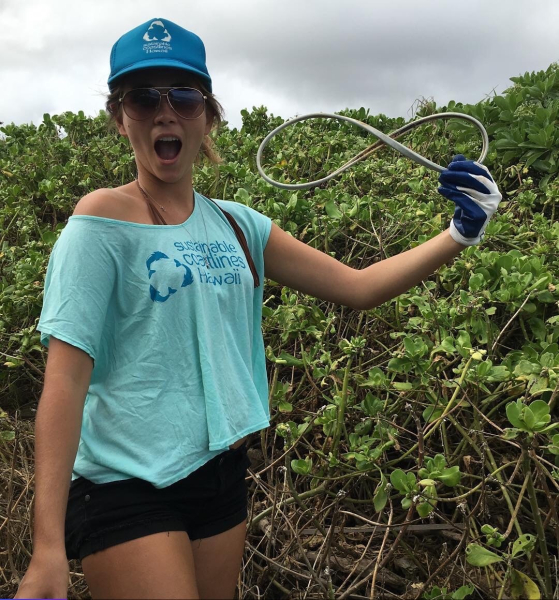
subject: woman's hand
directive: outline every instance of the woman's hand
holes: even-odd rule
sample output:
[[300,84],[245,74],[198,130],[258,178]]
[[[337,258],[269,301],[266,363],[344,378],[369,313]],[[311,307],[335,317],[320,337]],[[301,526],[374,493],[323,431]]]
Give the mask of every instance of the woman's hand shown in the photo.
[[441,185],[438,189],[439,193],[451,200],[457,205],[450,227],[450,234],[455,241],[462,245],[469,246],[477,244],[483,239],[485,229],[489,220],[496,210],[502,197],[487,167],[479,163],[466,160],[463,155],[456,155],[446,170],[440,174],[439,179]]
[[39,553],[34,553],[27,570],[19,585],[18,589],[14,598],[67,598],[69,583],[69,566],[65,551],[59,552],[54,551],[48,555]]

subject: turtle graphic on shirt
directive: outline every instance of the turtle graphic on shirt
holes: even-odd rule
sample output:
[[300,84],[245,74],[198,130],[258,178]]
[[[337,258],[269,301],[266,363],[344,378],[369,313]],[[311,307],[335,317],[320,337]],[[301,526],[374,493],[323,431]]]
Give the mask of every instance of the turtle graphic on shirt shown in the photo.
[[166,42],[170,42],[171,38],[170,34],[165,27],[162,21],[157,21],[152,22],[150,26],[146,32],[143,37],[144,41],[149,42],[157,41]]
[[179,262],[178,260],[169,258],[164,252],[155,251],[146,262],[150,284],[150,296],[153,302],[165,302],[181,288],[192,284],[194,280],[192,272],[188,266]]

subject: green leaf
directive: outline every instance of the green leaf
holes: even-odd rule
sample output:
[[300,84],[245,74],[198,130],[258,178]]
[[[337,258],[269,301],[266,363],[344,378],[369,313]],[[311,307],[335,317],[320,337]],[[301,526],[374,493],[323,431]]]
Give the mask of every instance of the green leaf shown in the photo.
[[544,352],[540,357],[540,363],[543,367],[552,368],[555,366],[555,356],[553,353],[549,352]]
[[388,496],[385,489],[386,483],[383,487],[379,485],[373,499],[374,503],[374,508],[376,512],[382,511],[386,505],[388,500]]
[[235,194],[234,195],[234,200],[240,203],[245,205],[249,205],[250,203],[250,195],[247,190],[243,188],[239,188]]
[[459,588],[451,596],[452,600],[463,600],[472,594],[475,590],[475,585],[464,585]]
[[[549,377],[529,376],[529,383],[530,381],[529,388],[530,394],[533,396],[543,393],[545,391],[552,391],[552,388],[549,387]],[[536,423],[535,430],[537,431],[546,424],[547,421],[541,422],[539,426],[536,418]],[[548,415],[547,420],[551,419]]]
[[506,440],[511,440],[516,438],[520,432],[518,429],[514,428],[505,428],[504,431],[503,435],[501,437]]
[[298,474],[304,475],[308,475],[310,473],[312,466],[312,459],[308,459],[300,460],[301,459],[291,460],[291,467],[294,472]]
[[525,406],[520,416],[521,420],[523,420],[526,426],[530,431],[534,431],[534,426],[536,422],[534,415],[530,408],[527,406]]
[[403,341],[406,353],[407,354],[411,356],[415,356],[416,350],[415,344],[412,338],[406,337]]
[[554,455],[559,456],[559,434],[557,434],[553,436],[551,440],[551,444],[545,447],[550,453]]
[[442,454],[437,454],[433,459],[432,463],[434,468],[439,471],[441,472],[446,466],[446,459],[444,455]]
[[371,432],[373,423],[371,419],[365,419],[364,421],[357,423],[354,429],[354,432],[359,436],[363,436],[368,434]]
[[492,367],[492,362],[489,360],[483,362],[482,363],[481,361],[477,367],[477,374],[480,378],[484,378],[491,371]]
[[337,207],[334,200],[330,198],[325,204],[325,209],[329,217],[333,218],[334,219],[340,219],[342,216],[342,214]]
[[373,396],[369,391],[361,404],[364,411],[368,416],[373,417],[380,413],[383,409],[384,403],[380,398]]
[[418,484],[424,487],[434,487],[436,483],[433,479],[427,478],[426,478],[419,481]]
[[290,412],[294,409],[291,403],[284,401],[280,401],[279,405],[278,406],[280,412]]
[[404,498],[403,500],[402,498],[401,504],[402,508],[407,509],[412,505],[412,500],[409,498]]
[[385,384],[386,378],[382,370],[378,367],[373,367],[375,368],[370,369],[368,373],[368,380],[359,385],[362,387],[380,387]]
[[545,401],[541,400],[536,400],[529,405],[530,410],[532,413],[537,424],[541,424],[542,426],[550,422],[551,419],[550,414],[550,407]]
[[44,243],[49,246],[53,245],[56,241],[58,236],[53,232],[51,231],[44,231],[41,236]]
[[303,367],[304,363],[302,360],[298,359],[284,351],[282,351],[279,356],[274,361],[279,364],[286,364],[289,366],[294,366]]
[[407,488],[410,492],[417,488],[416,487],[416,477],[414,473],[410,472],[406,474],[407,482]]
[[520,417],[521,411],[524,407],[521,400],[517,400],[516,402],[512,402],[506,405],[506,414],[508,419],[513,426],[518,429],[524,429],[524,424]]
[[416,507],[418,513],[422,518],[426,518],[434,509],[433,505],[430,503],[419,503]]
[[514,374],[518,376],[525,375],[538,374],[541,370],[541,366],[537,363],[531,362],[527,360],[520,360],[516,366],[514,370]]
[[489,376],[487,377],[487,381],[494,382],[507,381],[511,376],[509,369],[505,366],[501,365],[499,366],[494,366],[491,370]]
[[453,487],[459,484],[461,477],[459,466],[455,466],[448,469],[445,469],[442,474],[437,477],[437,479],[449,487]]
[[460,354],[464,357],[469,356],[469,350],[472,346],[469,333],[465,331],[460,331],[458,338],[456,341],[456,347]]
[[540,600],[541,597],[539,589],[533,580],[523,573],[512,568],[511,573],[511,595],[514,600]]
[[407,480],[406,474],[401,469],[397,469],[390,474],[390,479],[392,486],[402,493],[406,493],[408,491]]
[[523,534],[514,542],[512,550],[512,557],[517,558],[524,555],[527,552],[529,552],[535,547],[536,537],[530,534]]
[[466,549],[466,559],[468,563],[474,566],[481,567],[487,566],[497,562],[502,562],[503,560],[500,556],[493,552],[488,550],[476,543],[470,543]]
[[422,596],[422,600],[445,600],[447,597],[447,588],[440,588],[434,585],[430,592],[424,592]]
[[13,441],[15,438],[15,431],[11,430],[5,430],[0,432],[0,439],[1,439],[5,441]]
[[452,337],[448,336],[444,338],[439,347],[443,350],[448,353],[453,353],[457,350],[456,349],[454,345],[454,340]]
[[412,368],[413,364],[409,358],[393,358],[389,361],[387,366],[388,370],[394,371],[402,373],[408,373]]
[[441,416],[443,412],[443,408],[441,407],[429,406],[423,411],[422,416],[425,421],[429,423],[437,419]]
[[413,384],[409,382],[393,382],[392,385],[395,389],[404,391],[413,389]]

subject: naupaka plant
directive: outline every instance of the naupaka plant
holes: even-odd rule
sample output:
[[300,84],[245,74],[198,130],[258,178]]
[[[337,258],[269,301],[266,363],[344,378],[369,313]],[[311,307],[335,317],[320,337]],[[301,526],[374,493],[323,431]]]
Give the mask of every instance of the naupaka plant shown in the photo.
[[[358,312],[316,300],[267,280],[263,313],[263,330],[270,377],[270,406],[277,438],[261,438],[267,478],[291,486],[301,497],[322,488],[313,507],[316,517],[332,523],[328,505],[342,486],[348,495],[335,501],[355,513],[386,523],[391,494],[409,508],[413,502],[436,522],[451,518],[457,506],[472,509],[463,520],[469,531],[481,526],[483,548],[496,553],[495,567],[505,566],[507,541],[494,525],[495,512],[511,516],[517,534],[537,532],[537,545],[522,569],[536,581],[544,597],[552,597],[555,584],[553,535],[546,517],[553,509],[559,475],[541,455],[559,465],[559,430],[550,427],[554,417],[553,395],[559,379],[559,209],[559,163],[550,161],[559,151],[555,143],[540,160],[553,166],[551,174],[531,153],[529,134],[540,116],[558,130],[559,79],[557,68],[528,78],[500,100],[490,98],[476,106],[456,105],[447,109],[471,112],[487,126],[491,138],[511,148],[491,146],[486,162],[507,194],[507,205],[488,223],[486,244],[468,249],[422,284],[370,311]],[[134,158],[124,140],[106,133],[104,115],[92,119],[67,113],[35,126],[3,126],[0,141],[0,332],[3,353],[0,383],[15,407],[21,398],[37,398],[45,358],[36,329],[48,256],[78,199],[93,189],[118,186],[133,177]],[[322,189],[296,192],[272,189],[257,173],[254,160],[261,139],[282,122],[262,108],[244,112],[242,129],[222,128],[214,138],[224,162],[216,168],[203,163],[195,173],[196,189],[213,198],[232,199],[260,211],[297,238],[359,269],[430,239],[448,224],[449,208],[436,199],[437,177],[386,150],[354,167]],[[269,174],[296,182],[331,172],[371,142],[354,129],[321,120],[274,138],[270,154],[277,159]],[[401,140],[443,165],[456,152],[477,157],[479,141],[470,129],[451,123],[417,131]],[[254,507],[275,506],[276,556],[290,545],[282,519],[298,523],[295,506],[278,485],[277,496],[252,481]],[[360,111],[344,113],[389,133],[405,122]],[[395,557],[406,542],[417,553],[431,550],[409,532],[387,542]],[[274,582],[295,590],[300,581],[286,570],[273,575]],[[13,443],[15,432],[7,430],[9,420],[0,412],[0,446]],[[418,452],[421,427],[426,460],[405,476]],[[458,598],[457,592],[432,587],[431,598]],[[393,486],[389,475],[399,466],[408,485]],[[476,578],[477,597],[493,597],[482,577]],[[391,502],[396,522],[406,522],[399,502]],[[512,432],[516,441],[494,435],[494,425]],[[365,558],[374,557],[381,542],[375,538]],[[458,483],[443,501],[443,492],[460,475]],[[451,565],[463,565],[461,548]],[[535,87],[554,83],[543,96]],[[537,398],[549,405],[549,421],[544,406],[532,403]],[[255,555],[251,558],[264,569],[267,562]],[[463,470],[443,464],[437,453]],[[510,415],[503,410],[507,402],[515,405]],[[422,420],[416,432],[414,413]],[[441,549],[435,546],[435,564]]]
[[441,453],[432,458],[426,458],[424,467],[418,470],[418,479],[414,473],[405,473],[401,469],[397,469],[391,473],[390,480],[393,487],[399,491],[404,497],[401,502],[402,508],[409,509],[413,502],[416,501],[416,509],[419,515],[424,518],[430,515],[436,507],[438,498],[437,491],[437,481],[449,487],[455,487],[460,483],[461,474],[458,466],[447,468],[445,458]]
[[[501,589],[504,591],[506,584],[510,577],[510,595],[515,600],[526,598],[537,600],[541,598],[539,590],[535,582],[529,577],[512,566],[513,561],[527,555],[534,550],[536,542],[535,536],[528,534],[522,534],[509,548],[508,552],[496,553],[476,543],[470,543],[466,548],[466,559],[468,563],[476,567],[487,567],[496,563],[505,562],[507,566]],[[502,542],[501,535],[496,539],[495,530],[489,526],[485,525],[481,528],[488,538],[488,544],[498,547]]]
[[446,460],[443,454],[438,454],[433,458],[426,458],[425,463],[425,467],[419,469],[418,473],[419,477],[439,481],[449,487],[454,487],[460,483],[461,475],[459,466],[455,466],[448,468],[446,466]]
[[547,433],[555,428],[559,427],[559,422],[551,423],[550,407],[544,400],[535,400],[529,405],[525,405],[520,397],[514,402],[507,404],[506,409],[507,418],[514,427],[506,429],[504,434],[506,439],[513,439],[521,432],[527,433],[529,437],[539,434]]
[[400,469],[397,469],[390,474],[390,481],[393,487],[399,491],[404,497],[401,501],[402,508],[407,509],[411,507],[413,502],[416,502],[416,509],[419,515],[423,518],[427,517],[436,508],[437,500],[436,482],[432,479],[422,479],[418,481],[414,473],[406,473]]

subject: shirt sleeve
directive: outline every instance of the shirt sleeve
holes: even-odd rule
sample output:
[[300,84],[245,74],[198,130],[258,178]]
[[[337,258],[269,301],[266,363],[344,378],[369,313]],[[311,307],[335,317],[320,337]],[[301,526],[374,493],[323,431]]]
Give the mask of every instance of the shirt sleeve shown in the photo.
[[104,238],[105,230],[90,220],[70,219],[54,246],[50,257],[45,280],[42,310],[37,328],[41,333],[41,343],[48,348],[51,335],[77,347],[88,353],[95,362],[98,356],[107,314],[116,281],[117,263]]
[[251,208],[247,207],[251,218],[259,235],[262,251],[264,251],[268,241],[271,231],[272,224],[272,220],[267,216]]

